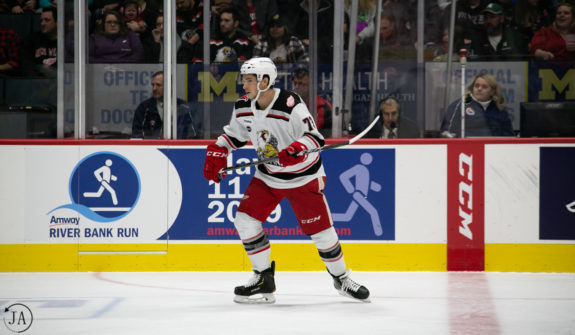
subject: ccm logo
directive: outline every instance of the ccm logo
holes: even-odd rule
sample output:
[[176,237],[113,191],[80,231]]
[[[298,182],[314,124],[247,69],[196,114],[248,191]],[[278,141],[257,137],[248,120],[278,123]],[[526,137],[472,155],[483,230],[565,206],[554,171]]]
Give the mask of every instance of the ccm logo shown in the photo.
[[463,153],[459,154],[459,174],[462,178],[459,184],[458,190],[459,208],[459,216],[461,220],[459,228],[459,233],[471,240],[473,240],[473,235],[469,226],[473,223],[473,205],[472,200],[473,180],[472,176],[473,160],[473,155],[469,156]]
[[301,223],[304,224],[309,224],[317,221],[320,220],[321,216],[322,215],[315,217],[313,218],[301,220]]
[[207,154],[207,156],[220,157],[224,158],[227,157],[227,153],[211,151],[210,150]]

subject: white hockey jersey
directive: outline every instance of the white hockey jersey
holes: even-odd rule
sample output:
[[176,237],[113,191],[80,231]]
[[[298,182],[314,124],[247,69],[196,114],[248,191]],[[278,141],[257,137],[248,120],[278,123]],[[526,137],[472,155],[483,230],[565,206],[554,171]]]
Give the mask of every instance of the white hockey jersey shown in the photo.
[[[218,137],[217,145],[227,147],[230,152],[245,145],[250,139],[260,159],[275,156],[296,140],[306,146],[308,150],[324,146],[324,140],[303,100],[295,93],[286,90],[274,88],[275,97],[265,110],[259,109],[255,101],[250,100],[245,96],[236,101],[230,123],[224,127],[224,134]],[[303,162],[290,166],[282,166],[277,160],[271,163],[257,165],[255,176],[263,181],[270,187],[282,189],[299,187],[318,177],[325,176],[320,154],[316,152],[308,155]]]

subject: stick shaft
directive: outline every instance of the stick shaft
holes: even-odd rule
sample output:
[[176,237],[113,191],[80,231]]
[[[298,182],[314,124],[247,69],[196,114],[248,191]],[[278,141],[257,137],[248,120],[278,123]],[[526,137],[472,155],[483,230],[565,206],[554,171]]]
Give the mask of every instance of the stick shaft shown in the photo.
[[[299,152],[296,154],[299,156],[322,151],[336,148],[348,145],[353,143],[364,136],[370,131],[377,122],[379,118],[379,114],[367,128],[353,138],[349,140],[312,149]],[[224,168],[219,173],[220,175],[225,172],[242,168],[268,163],[279,160],[277,156],[273,156],[267,158],[247,163],[239,164]]]
[[[269,163],[278,160],[278,156],[273,156],[267,158],[247,163],[239,164],[228,167],[221,170],[220,174],[224,172],[252,166],[257,165]],[[332,149],[343,146],[348,145],[350,141],[347,141],[338,143],[324,146],[304,151],[298,153],[298,156],[322,151]]]

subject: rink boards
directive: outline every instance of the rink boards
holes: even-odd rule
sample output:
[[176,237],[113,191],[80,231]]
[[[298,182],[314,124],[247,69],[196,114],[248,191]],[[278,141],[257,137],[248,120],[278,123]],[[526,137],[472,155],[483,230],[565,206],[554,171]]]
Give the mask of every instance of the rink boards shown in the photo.
[[[443,271],[447,270],[575,272],[575,139],[469,139],[465,140],[366,140],[350,147],[322,152],[322,157],[328,178],[325,193],[331,208],[334,225],[341,238],[347,265],[356,270]],[[237,206],[255,171],[253,167],[235,171],[219,184],[208,183],[201,175],[206,141],[20,141],[0,140],[0,271],[130,271],[247,270],[251,267],[232,223]],[[288,202],[282,202],[263,225],[272,243],[272,256],[279,270],[324,270],[314,245],[302,232]],[[256,159],[253,149],[241,149],[230,155],[229,165]]]

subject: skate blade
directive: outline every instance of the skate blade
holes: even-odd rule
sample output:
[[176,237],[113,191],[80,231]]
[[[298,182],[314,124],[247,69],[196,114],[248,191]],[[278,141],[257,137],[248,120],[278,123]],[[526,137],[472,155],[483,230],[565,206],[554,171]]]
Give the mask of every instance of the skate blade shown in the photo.
[[270,293],[266,293],[264,294],[258,294],[251,296],[245,296],[235,295],[234,300],[234,302],[241,304],[271,304],[275,303],[276,300],[274,294]]
[[369,298],[363,299],[356,298],[349,294],[345,292],[338,290],[338,293],[343,296],[346,297],[351,298],[351,299],[366,303],[371,303],[371,300]]

